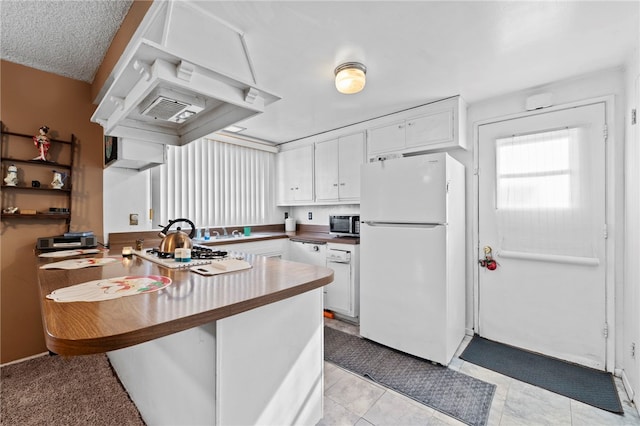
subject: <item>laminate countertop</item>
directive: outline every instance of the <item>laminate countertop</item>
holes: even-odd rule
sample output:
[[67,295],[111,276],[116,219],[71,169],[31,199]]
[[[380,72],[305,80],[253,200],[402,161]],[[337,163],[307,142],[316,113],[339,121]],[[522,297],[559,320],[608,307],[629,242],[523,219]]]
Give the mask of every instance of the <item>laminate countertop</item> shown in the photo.
[[[106,352],[131,346],[224,318],[298,295],[333,282],[333,271],[327,268],[261,256],[246,255],[246,259],[253,267],[249,269],[210,276],[203,276],[185,269],[170,269],[137,257],[122,258],[117,262],[102,266],[71,270],[49,269],[38,269],[41,309],[47,349],[61,355],[80,355]],[[89,281],[126,276],[138,276],[142,275],[161,275],[171,278],[172,284],[159,291],[96,302],[72,302],[62,303],[47,299],[46,295],[57,289]],[[121,249],[112,247],[111,251],[85,257],[120,256]],[[61,259],[37,258],[37,266]]]

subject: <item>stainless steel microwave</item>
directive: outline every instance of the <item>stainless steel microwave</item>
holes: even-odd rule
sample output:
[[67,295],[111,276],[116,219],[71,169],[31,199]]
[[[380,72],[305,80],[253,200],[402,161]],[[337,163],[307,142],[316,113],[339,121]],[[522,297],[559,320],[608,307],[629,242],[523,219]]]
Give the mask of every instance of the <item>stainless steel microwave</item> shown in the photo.
[[360,232],[360,215],[329,215],[329,230],[331,235],[340,236],[351,236],[358,237]]

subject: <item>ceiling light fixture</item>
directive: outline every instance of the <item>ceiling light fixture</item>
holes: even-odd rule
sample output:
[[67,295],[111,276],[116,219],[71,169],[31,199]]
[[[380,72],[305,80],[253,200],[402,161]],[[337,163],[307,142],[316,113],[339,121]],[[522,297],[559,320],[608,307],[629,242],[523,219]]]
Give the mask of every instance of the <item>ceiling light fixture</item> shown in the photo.
[[226,127],[222,130],[233,133],[238,133],[243,131],[247,129],[246,128],[234,125],[231,125]]
[[338,66],[335,70],[335,82],[336,88],[340,93],[349,94],[354,94],[360,92],[364,87],[366,83],[366,68],[363,64],[356,62],[348,62]]

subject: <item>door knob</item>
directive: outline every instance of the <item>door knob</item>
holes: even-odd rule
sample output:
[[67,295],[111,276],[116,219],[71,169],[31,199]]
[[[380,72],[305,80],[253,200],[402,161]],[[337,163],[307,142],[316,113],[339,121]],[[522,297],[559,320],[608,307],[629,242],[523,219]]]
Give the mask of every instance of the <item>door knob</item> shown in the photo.
[[485,246],[483,249],[484,255],[484,259],[479,260],[479,263],[481,267],[485,267],[489,270],[495,270],[497,267],[497,262],[493,259],[492,252],[492,248],[489,246]]

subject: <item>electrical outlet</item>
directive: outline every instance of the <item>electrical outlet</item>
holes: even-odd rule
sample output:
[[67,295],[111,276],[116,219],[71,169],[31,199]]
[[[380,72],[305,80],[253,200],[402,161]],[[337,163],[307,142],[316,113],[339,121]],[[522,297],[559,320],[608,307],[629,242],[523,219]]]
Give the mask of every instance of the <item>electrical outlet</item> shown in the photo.
[[313,218],[312,212],[308,212],[308,220],[312,220],[312,216]]
[[138,225],[138,214],[135,214],[133,213],[129,215],[129,224],[132,225]]

